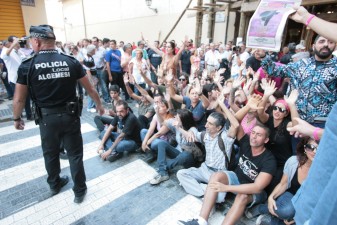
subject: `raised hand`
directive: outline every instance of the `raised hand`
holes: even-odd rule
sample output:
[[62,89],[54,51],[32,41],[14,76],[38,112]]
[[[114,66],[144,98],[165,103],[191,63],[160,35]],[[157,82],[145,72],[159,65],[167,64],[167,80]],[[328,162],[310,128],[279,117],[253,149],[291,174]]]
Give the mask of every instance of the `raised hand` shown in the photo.
[[248,67],[247,72],[246,74],[249,75],[249,74],[254,75],[254,70],[250,67]]
[[262,96],[255,94],[253,94],[249,99],[246,105],[250,107],[250,108],[254,110],[263,109],[263,107],[260,107],[258,106],[262,99]]
[[267,82],[265,85],[264,90],[264,95],[268,97],[274,94],[274,92],[278,89],[274,86],[276,85],[275,81],[269,81],[271,82]]
[[259,71],[255,73],[254,72],[253,81],[255,82],[259,80],[260,76],[260,72]]
[[286,101],[288,105],[295,105],[296,102],[299,94],[297,90],[295,89],[293,90],[292,90],[289,96],[290,97],[285,96],[285,101]]
[[204,69],[202,73],[202,77],[206,79],[208,77],[208,73],[207,69]]
[[249,88],[252,83],[252,79],[250,77],[245,84],[244,83],[243,89],[245,93],[248,93],[249,92]]
[[233,88],[237,88],[241,86],[241,85],[245,80],[245,78],[244,77],[240,77],[236,79],[235,79],[232,85]]
[[123,77],[123,80],[125,84],[129,83],[129,77],[128,73],[125,73]]
[[199,81],[200,80],[196,78],[194,81],[195,87],[194,85],[194,90],[200,95],[202,93],[201,86]]
[[301,23],[305,24],[307,20],[310,15],[310,14],[303,6],[299,7],[298,6],[293,8],[295,9],[293,10],[296,10],[296,12],[290,16],[290,18],[299,23]]

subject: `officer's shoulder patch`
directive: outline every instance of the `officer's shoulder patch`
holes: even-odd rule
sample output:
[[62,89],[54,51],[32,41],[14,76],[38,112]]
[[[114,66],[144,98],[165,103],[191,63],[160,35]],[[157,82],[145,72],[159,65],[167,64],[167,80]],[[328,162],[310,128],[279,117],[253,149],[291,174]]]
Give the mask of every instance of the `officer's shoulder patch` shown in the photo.
[[22,60],[22,63],[25,63],[31,60],[35,57],[35,54],[33,54],[28,56]]

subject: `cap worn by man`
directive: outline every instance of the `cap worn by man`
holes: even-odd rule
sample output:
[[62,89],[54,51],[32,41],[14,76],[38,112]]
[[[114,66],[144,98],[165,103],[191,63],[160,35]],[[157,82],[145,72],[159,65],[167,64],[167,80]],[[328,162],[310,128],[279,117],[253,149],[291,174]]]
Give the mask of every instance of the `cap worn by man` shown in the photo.
[[30,36],[32,39],[32,37],[44,39],[56,39],[53,29],[53,27],[49,25],[41,25],[37,26],[31,26],[29,32],[30,32]]
[[299,44],[297,45],[296,46],[296,50],[305,50],[305,46],[301,45],[303,44]]

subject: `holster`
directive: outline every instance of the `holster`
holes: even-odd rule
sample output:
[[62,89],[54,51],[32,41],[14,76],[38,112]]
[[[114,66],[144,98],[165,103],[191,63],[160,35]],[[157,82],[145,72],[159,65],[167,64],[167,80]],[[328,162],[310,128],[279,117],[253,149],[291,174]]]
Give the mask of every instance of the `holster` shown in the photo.
[[83,98],[81,96],[77,96],[79,97],[76,97],[76,101],[74,102],[67,102],[66,105],[66,110],[68,114],[73,115],[77,115],[79,117],[81,116],[83,107]]
[[41,111],[40,109],[35,102],[33,102],[31,110],[32,111],[32,115],[35,121],[35,124],[38,125],[39,123],[39,121],[42,117]]

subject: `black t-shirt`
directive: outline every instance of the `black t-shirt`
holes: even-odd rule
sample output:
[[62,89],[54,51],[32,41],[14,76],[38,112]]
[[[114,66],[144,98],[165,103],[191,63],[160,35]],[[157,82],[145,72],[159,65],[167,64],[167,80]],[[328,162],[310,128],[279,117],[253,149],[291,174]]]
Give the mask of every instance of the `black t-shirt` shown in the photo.
[[36,98],[37,105],[42,108],[49,108],[63,106],[68,102],[75,101],[76,95],[76,88],[77,80],[85,76],[85,74],[81,65],[78,60],[70,56],[59,53],[55,50],[42,50],[33,57],[23,61],[18,70],[18,76],[17,83],[24,85],[27,85],[27,76],[30,67],[30,79],[29,86],[32,87],[34,98]]
[[270,129],[270,131],[269,142],[266,144],[266,148],[270,150],[275,157],[277,164],[278,167],[283,167],[288,159],[288,158],[292,156],[292,152],[291,137],[290,133],[286,130],[287,125],[290,121],[289,117],[284,119],[283,120],[278,127],[274,127],[274,124],[272,115],[271,115],[265,125]]
[[95,76],[96,74],[97,76],[97,72],[95,64],[94,59],[93,57],[88,55],[88,56],[84,58],[83,63],[85,71],[86,70],[90,70],[91,75]]
[[162,59],[161,55],[157,54],[156,52],[151,49],[149,49],[148,52],[148,56],[151,64],[157,69],[157,67],[161,64],[162,60]]
[[246,62],[246,68],[248,69],[250,66],[255,72],[260,68],[261,64],[261,61],[256,59],[255,56],[252,56],[248,58]]
[[260,172],[264,172],[269,174],[274,175],[276,171],[276,161],[273,155],[267,148],[264,152],[257,156],[253,157],[249,140],[249,136],[245,135],[239,142],[240,147],[239,160],[238,165],[234,171],[238,178],[241,184],[253,183]]
[[116,127],[118,131],[122,132],[125,134],[124,139],[127,140],[134,140],[138,145],[141,144],[140,133],[140,127],[141,127],[139,122],[135,115],[133,113],[129,112],[126,117],[125,117],[121,120],[117,117],[119,116],[115,116],[111,123],[112,126]]

